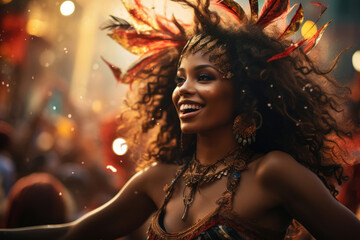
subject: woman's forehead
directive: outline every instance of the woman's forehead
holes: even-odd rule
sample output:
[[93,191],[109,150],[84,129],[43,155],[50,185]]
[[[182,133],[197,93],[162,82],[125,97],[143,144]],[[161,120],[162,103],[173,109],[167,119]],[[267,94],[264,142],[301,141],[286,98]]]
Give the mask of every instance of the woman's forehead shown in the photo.
[[214,65],[214,63],[209,60],[209,54],[204,54],[201,52],[197,52],[195,53],[191,53],[184,56],[179,64],[178,69],[185,69],[190,67],[194,67],[198,65]]
[[204,64],[209,64],[215,66],[220,72],[227,73],[231,71],[231,67],[227,53],[227,49],[226,44],[224,44],[218,39],[210,35],[200,34],[192,37],[184,48],[179,60],[178,69],[183,68],[184,64],[184,60],[189,61],[189,58],[193,63]]

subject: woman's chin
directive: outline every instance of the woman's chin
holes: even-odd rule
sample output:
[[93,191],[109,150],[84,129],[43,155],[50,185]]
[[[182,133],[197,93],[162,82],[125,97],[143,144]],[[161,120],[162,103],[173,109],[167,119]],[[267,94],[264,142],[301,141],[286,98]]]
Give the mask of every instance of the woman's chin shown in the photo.
[[197,129],[193,127],[183,126],[181,128],[181,132],[184,134],[193,134],[197,133]]

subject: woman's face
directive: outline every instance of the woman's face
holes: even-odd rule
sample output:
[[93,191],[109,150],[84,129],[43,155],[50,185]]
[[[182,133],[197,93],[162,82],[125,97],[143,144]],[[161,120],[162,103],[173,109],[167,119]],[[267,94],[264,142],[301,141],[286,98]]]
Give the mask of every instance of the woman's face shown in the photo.
[[187,134],[198,133],[202,133],[219,129],[220,130],[226,127],[232,127],[232,123],[233,119],[235,102],[233,85],[230,79],[223,78],[224,74],[214,64],[209,61],[208,55],[202,55],[200,51],[195,54],[190,54],[183,58],[177,72],[177,86],[173,92],[172,99],[177,111],[180,121],[180,125],[182,132]]

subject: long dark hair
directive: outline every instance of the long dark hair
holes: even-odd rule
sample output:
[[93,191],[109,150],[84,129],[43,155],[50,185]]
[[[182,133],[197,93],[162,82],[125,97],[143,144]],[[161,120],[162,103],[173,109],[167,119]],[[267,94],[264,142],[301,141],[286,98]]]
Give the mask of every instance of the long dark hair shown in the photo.
[[[257,111],[262,115],[263,121],[262,127],[257,131],[257,141],[250,146],[256,151],[265,154],[274,150],[279,150],[290,154],[299,162],[317,174],[333,194],[337,193],[333,183],[329,178],[334,178],[339,185],[344,180],[343,169],[340,163],[346,158],[347,152],[339,147],[336,140],[350,137],[351,133],[337,122],[337,116],[349,94],[349,89],[341,86],[328,75],[333,67],[326,71],[321,71],[307,55],[300,50],[287,57],[271,62],[266,61],[273,56],[285,50],[291,43],[285,40],[279,40],[267,33],[257,25],[244,23],[240,28],[228,30],[223,27],[219,16],[209,10],[209,0],[204,4],[195,5],[185,0],[177,0],[194,9],[194,28],[192,35],[199,34],[208,35],[218,40],[219,45],[225,46],[227,57],[231,66],[232,77],[238,105],[236,111],[240,114],[251,114]],[[195,147],[193,140],[185,141],[185,147],[181,149],[181,134],[177,114],[171,100],[172,91],[176,86],[175,82],[176,68],[182,49],[173,48],[158,68],[142,73],[142,78],[136,86],[136,90],[130,91],[126,104],[127,108],[123,115],[128,121],[136,123],[129,133],[133,138],[133,145],[141,143],[143,134],[147,133],[148,144],[146,153],[140,160],[141,165],[157,162],[183,164],[187,156],[191,155]]]

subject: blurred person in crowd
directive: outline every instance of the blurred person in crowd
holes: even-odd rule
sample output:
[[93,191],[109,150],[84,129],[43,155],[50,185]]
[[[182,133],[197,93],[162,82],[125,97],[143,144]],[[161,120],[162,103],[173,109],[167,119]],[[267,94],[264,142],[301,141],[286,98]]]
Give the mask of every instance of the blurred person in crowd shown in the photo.
[[15,168],[12,157],[10,154],[11,150],[10,149],[14,132],[14,130],[12,126],[6,122],[4,121],[0,121],[0,175],[1,185],[6,194],[7,194],[15,179]]
[[0,220],[4,213],[5,205],[6,201],[6,197],[15,180],[16,175],[15,168],[11,154],[12,139],[14,134],[14,130],[11,125],[4,121],[0,121]]
[[49,174],[45,173],[34,173],[18,180],[14,185],[9,194],[3,222],[3,226],[8,228],[23,227],[41,225],[62,223],[70,221],[72,217],[72,203],[69,195],[66,189],[56,178]]

